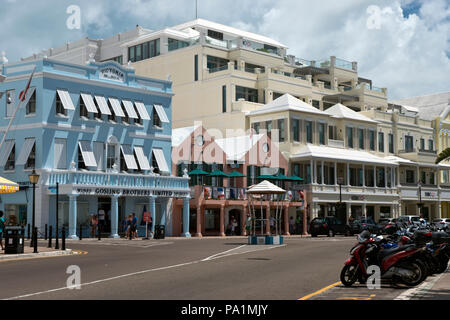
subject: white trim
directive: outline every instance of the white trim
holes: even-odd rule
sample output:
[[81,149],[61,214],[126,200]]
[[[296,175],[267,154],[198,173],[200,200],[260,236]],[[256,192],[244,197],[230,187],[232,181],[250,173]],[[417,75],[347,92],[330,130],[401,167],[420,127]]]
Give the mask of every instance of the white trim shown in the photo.
[[170,123],[170,122],[164,109],[162,105],[156,105],[155,103],[154,108],[155,108],[162,123]]
[[2,151],[0,155],[0,167],[4,167],[5,166],[8,159],[15,144],[15,140],[5,140],[4,145],[2,149]]

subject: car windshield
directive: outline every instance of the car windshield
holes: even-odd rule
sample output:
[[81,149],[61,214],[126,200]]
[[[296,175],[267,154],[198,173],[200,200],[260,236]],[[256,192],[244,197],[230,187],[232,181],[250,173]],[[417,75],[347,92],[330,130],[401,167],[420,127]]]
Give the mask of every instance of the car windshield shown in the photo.
[[411,217],[411,221],[415,222],[419,222],[420,220],[420,218],[418,217]]
[[388,223],[389,221],[389,219],[381,219],[380,218],[379,223]]
[[322,218],[316,218],[311,221],[314,223],[323,223],[324,221],[324,219]]
[[437,219],[433,220],[434,223],[438,223],[441,222],[441,219]]

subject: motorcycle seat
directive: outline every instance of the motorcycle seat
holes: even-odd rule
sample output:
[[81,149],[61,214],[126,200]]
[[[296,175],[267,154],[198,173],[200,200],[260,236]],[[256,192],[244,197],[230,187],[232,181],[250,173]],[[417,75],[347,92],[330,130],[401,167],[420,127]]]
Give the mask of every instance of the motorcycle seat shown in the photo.
[[413,245],[404,245],[406,246],[395,247],[397,248],[384,249],[379,252],[379,255],[380,259],[384,259],[386,257],[391,255],[405,250],[409,248],[415,246]]

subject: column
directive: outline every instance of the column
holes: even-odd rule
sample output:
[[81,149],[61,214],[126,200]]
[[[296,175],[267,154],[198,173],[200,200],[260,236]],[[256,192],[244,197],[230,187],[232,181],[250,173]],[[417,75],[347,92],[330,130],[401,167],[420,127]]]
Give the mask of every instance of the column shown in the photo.
[[362,213],[365,218],[367,218],[367,216],[366,203],[363,203],[362,208]]
[[398,205],[397,216],[394,218],[397,218],[402,215],[402,208],[401,201],[400,199]]
[[243,236],[247,236],[246,224],[247,222],[247,206],[243,206],[241,218],[241,235]]
[[203,209],[201,205],[198,205],[197,208],[197,212],[196,221],[197,225],[196,230],[197,228],[196,237],[202,237],[202,222],[201,224],[202,218],[202,213]]
[[[289,206],[286,206],[284,209],[284,231],[283,235],[289,236],[290,235],[289,230]],[[280,229],[280,233],[281,235],[281,231]]]
[[366,186],[365,179],[365,166],[363,163],[362,168],[363,173],[362,176],[362,186],[364,187]]
[[152,196],[150,196],[149,199],[149,209],[151,214],[152,222],[152,231],[151,229],[152,234],[153,236],[155,232],[156,218],[156,204],[155,202],[156,198]]
[[78,239],[77,234],[77,199],[78,195],[71,194],[70,196],[69,194],[69,231],[68,238],[71,239]]
[[347,224],[350,216],[351,216],[351,207],[350,203],[346,202],[345,205],[346,203],[346,219],[345,223]]
[[346,164],[347,176],[347,186],[350,186],[350,170],[349,163]]
[[314,171],[314,183],[317,184],[318,184],[317,173],[317,161],[313,161]]
[[373,169],[373,187],[377,187],[377,179],[376,170],[376,166],[374,166]]
[[321,161],[321,183],[323,186],[324,182],[324,161]]
[[266,210],[266,215],[265,219],[266,219],[265,223],[266,227],[266,233],[264,234],[269,235],[271,234],[270,225],[270,205],[271,204],[267,205]]
[[311,178],[310,176],[311,182],[311,184],[314,184],[314,161],[312,160],[310,160],[310,172]]
[[162,213],[160,223],[160,225],[165,227],[166,226],[166,222],[167,206],[167,200],[163,200],[161,204]]
[[337,177],[337,162],[334,162],[334,184],[336,185],[338,184]]
[[223,203],[220,207],[220,235],[221,237],[225,237],[225,219],[224,212],[225,206]]
[[384,170],[384,176],[385,184],[385,188],[387,188],[387,168],[385,165]]
[[189,197],[183,199],[183,232],[182,236],[185,237],[190,238],[191,236],[190,232],[189,234],[190,222],[189,216],[190,212],[190,208],[189,206],[190,204],[190,199]]
[[111,231],[110,238],[121,238],[118,234],[118,226],[119,214],[118,201],[119,195],[115,195],[111,197],[111,218],[110,216],[111,222]]

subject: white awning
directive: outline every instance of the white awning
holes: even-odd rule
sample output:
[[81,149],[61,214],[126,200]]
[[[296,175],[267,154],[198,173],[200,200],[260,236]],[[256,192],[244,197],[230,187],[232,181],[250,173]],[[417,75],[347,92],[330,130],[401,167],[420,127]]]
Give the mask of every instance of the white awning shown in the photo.
[[162,149],[153,149],[153,155],[154,155],[158,165],[159,170],[162,172],[169,172],[168,164],[167,163]]
[[93,100],[92,96],[89,94],[81,93],[81,96],[86,107],[88,111],[88,112],[93,113],[98,113],[98,111]]
[[79,141],[79,144],[80,150],[82,153],[82,155],[84,162],[87,167],[97,167],[97,163],[95,159],[95,156],[92,150],[91,145],[89,141]]
[[105,115],[112,115],[110,110],[104,97],[102,96],[95,96],[96,101],[98,106],[99,106],[100,110],[101,113]]
[[29,102],[29,101],[36,90],[36,88],[34,87],[30,87],[28,91],[24,101],[23,104],[25,107]]
[[25,139],[25,142],[22,148],[19,156],[17,162],[16,160],[16,165],[25,165],[28,160],[29,157],[33,147],[35,143],[35,139],[33,138],[28,138],[30,139]]
[[109,98],[109,100],[113,109],[114,112],[117,117],[125,117],[125,115],[122,109],[121,104],[118,99],[113,98]]
[[128,169],[132,169],[137,170],[138,168],[137,164],[135,160],[133,152],[130,145],[122,145],[121,147],[122,153],[126,163]]
[[149,120],[151,119],[146,109],[145,105],[141,102],[135,102],[136,107],[141,118],[141,119],[145,120]]
[[144,152],[143,147],[137,146],[135,148],[134,146],[134,150],[140,166],[141,170],[150,170],[150,165],[148,159],[145,155]]
[[75,108],[72,100],[68,91],[64,90],[57,90],[57,92],[63,105],[64,109],[69,110],[75,110]]
[[170,123],[170,122],[164,109],[161,105],[154,105],[155,108],[161,121],[161,122],[166,123]]
[[136,119],[138,119],[138,116],[135,110],[132,102],[127,100],[124,100],[122,101],[124,105],[129,118]]
[[5,141],[0,154],[0,167],[4,167],[10,155],[15,143],[14,140],[7,140]]

